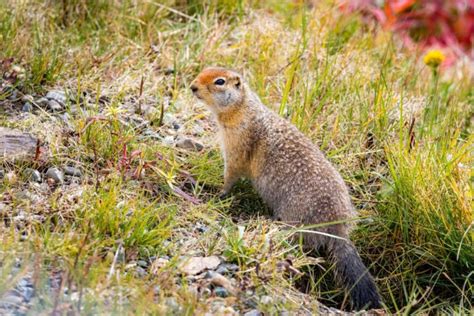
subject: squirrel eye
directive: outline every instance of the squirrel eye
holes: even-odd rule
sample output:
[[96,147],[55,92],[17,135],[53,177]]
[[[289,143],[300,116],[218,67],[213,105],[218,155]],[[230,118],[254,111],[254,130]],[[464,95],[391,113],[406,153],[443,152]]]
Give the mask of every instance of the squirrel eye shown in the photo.
[[214,83],[214,84],[219,85],[223,85],[225,84],[225,80],[221,78],[217,79]]

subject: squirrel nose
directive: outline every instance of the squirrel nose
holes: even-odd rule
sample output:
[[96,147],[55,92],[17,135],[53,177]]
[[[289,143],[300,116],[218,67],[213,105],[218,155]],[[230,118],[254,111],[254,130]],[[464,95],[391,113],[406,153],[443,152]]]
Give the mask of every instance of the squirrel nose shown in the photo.
[[193,84],[193,85],[190,86],[191,91],[194,93],[196,93],[198,89],[198,87],[197,86]]

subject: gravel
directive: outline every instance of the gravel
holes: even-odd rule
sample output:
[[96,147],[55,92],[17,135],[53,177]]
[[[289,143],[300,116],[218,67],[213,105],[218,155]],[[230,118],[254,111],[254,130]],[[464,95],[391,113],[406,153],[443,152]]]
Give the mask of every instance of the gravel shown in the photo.
[[55,181],[57,183],[62,184],[64,181],[64,176],[62,172],[58,169],[53,167],[54,168],[49,168],[46,173],[45,176],[47,179],[51,179]]

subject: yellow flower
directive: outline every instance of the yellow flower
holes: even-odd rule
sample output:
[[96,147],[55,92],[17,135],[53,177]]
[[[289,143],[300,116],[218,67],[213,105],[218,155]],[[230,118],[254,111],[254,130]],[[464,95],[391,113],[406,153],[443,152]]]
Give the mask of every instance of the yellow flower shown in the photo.
[[423,59],[425,64],[431,67],[437,68],[445,59],[445,56],[442,51],[438,50],[430,50],[424,57]]

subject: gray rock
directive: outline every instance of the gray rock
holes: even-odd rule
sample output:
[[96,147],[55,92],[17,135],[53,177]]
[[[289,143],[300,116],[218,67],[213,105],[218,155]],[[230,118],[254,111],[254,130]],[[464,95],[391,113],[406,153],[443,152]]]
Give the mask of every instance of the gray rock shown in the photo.
[[18,92],[17,90],[13,88],[11,91],[11,95],[8,97],[10,100],[14,100],[18,99]]
[[33,169],[29,168],[27,168],[26,170],[25,168],[24,174],[27,179],[34,182],[38,182],[38,183],[42,181],[42,177],[38,170]]
[[181,125],[177,122],[176,121],[172,123],[172,125],[173,129],[178,130],[181,128]]
[[196,230],[201,233],[204,233],[208,231],[210,229],[207,226],[201,223],[197,223],[195,226],[195,230]]
[[195,141],[190,138],[181,138],[179,139],[178,139],[175,145],[176,145],[176,147],[188,150],[197,151],[201,151],[204,147],[203,145],[198,142]]
[[78,177],[82,177],[82,172],[78,169],[70,166],[66,166],[64,169],[64,173],[69,176]]
[[223,274],[228,274],[230,271],[227,269],[228,268],[222,265],[220,265],[215,271],[220,274],[225,275]]
[[34,101],[34,99],[32,95],[24,95],[21,97],[21,101],[28,103],[28,102],[30,103]]
[[18,130],[0,127],[0,159],[12,161],[19,161],[30,160],[35,157],[36,152],[36,148],[38,143],[38,139],[27,133]]
[[30,302],[34,295],[34,289],[31,287],[25,287],[20,289],[19,290],[21,295],[26,302]]
[[5,175],[5,171],[2,169],[0,169],[0,179],[3,179]]
[[261,312],[256,309],[253,309],[249,311],[244,314],[244,316],[261,316],[262,314]]
[[218,267],[221,262],[218,256],[210,256],[208,257],[196,257],[184,258],[178,267],[180,271],[188,275],[196,275],[206,270],[212,270]]
[[22,108],[22,112],[26,112],[28,113],[33,111],[33,107],[31,103],[30,102],[26,102],[23,106]]
[[165,143],[167,145],[173,145],[174,143],[174,136],[169,135],[167,136],[163,139],[163,143]]
[[144,136],[148,137],[148,138],[161,140],[162,138],[160,134],[150,129],[146,129],[143,133]]
[[58,102],[55,100],[48,100],[47,107],[50,110],[54,112],[57,112],[63,110],[63,106]]
[[51,90],[46,94],[46,98],[50,100],[54,100],[55,101],[63,106],[65,106],[66,105],[67,97],[64,91],[58,90]]
[[147,274],[146,270],[140,266],[137,266],[135,270],[137,275],[141,278],[145,277]]
[[271,297],[267,295],[260,297],[260,302],[265,305],[268,305],[273,303],[273,301],[272,297]]
[[146,268],[148,267],[148,263],[144,260],[138,260],[137,263],[137,265],[141,267]]
[[175,73],[175,69],[170,67],[168,68],[166,68],[164,72],[164,74],[168,76],[169,75],[171,75]]
[[48,99],[43,97],[41,98],[40,98],[36,100],[36,104],[38,104],[38,106],[45,108],[48,106]]
[[52,179],[57,183],[63,183],[64,181],[64,177],[63,173],[59,169],[52,167],[53,168],[49,168],[46,173],[45,176],[47,179]]
[[177,300],[173,297],[169,297],[165,299],[165,304],[172,310],[176,312],[180,311],[181,310],[181,306],[178,304]]
[[22,304],[23,300],[23,298],[17,293],[13,291],[9,292],[0,300],[0,301],[5,304],[12,305],[18,305]]
[[[218,269],[222,269],[225,270],[229,272],[235,272],[239,270],[239,266],[237,264],[227,263],[222,263],[219,267]],[[216,272],[219,272],[217,269]]]
[[215,295],[220,297],[224,298],[229,296],[229,294],[228,290],[223,287],[216,287],[214,290]]
[[1,214],[7,210],[7,205],[4,203],[0,202],[0,215],[4,216],[3,215],[5,214]]

